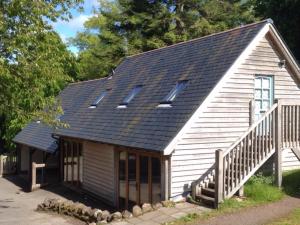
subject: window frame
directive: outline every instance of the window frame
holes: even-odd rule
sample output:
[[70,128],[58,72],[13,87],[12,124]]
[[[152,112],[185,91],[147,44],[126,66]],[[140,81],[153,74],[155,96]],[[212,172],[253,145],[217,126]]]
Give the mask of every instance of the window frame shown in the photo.
[[[164,98],[160,103],[160,105],[171,105],[182,91],[186,88],[189,82],[189,80],[178,80],[175,85]],[[182,86],[180,88],[180,85],[184,85]]]
[[111,89],[107,89],[102,92],[101,93],[92,103],[93,104],[90,104],[89,108],[96,108],[103,99],[108,93],[110,90]]
[[133,100],[141,91],[144,85],[137,85],[135,86],[134,86],[123,100],[119,105],[119,108],[126,107],[129,103],[133,101]]

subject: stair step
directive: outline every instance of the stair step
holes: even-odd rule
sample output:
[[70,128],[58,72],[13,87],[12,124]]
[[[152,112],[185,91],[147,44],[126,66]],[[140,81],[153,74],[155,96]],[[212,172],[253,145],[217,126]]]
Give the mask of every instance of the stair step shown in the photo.
[[209,197],[213,197],[214,199],[215,195],[215,189],[209,188],[202,188],[201,191],[202,194]]
[[198,195],[197,194],[196,199],[199,200],[205,204],[210,206],[213,207],[214,207],[215,203],[215,199],[211,197],[204,195],[200,194],[202,195]]
[[215,182],[209,182],[208,184],[208,188],[214,189],[215,187]]

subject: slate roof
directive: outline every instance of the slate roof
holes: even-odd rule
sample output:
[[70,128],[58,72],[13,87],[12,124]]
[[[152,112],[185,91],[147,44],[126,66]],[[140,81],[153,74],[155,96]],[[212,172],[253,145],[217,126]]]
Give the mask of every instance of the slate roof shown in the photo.
[[[53,153],[57,150],[58,145],[56,139],[52,138],[52,134],[56,131],[54,129],[41,123],[31,122],[20,132],[16,135],[13,141],[17,143],[23,144],[31,147],[46,151],[46,152]],[[84,82],[83,82],[78,85],[70,85],[63,90],[58,97],[61,99],[63,109],[65,114],[59,119],[63,120],[66,116],[75,112],[86,100],[91,94],[93,90],[89,89],[90,85]],[[97,83],[101,82],[101,80],[97,80]]]
[[[61,96],[65,113],[62,120],[67,122],[71,127],[53,132],[58,135],[95,141],[148,150],[163,151],[176,135],[239,56],[268,21],[257,23],[220,33],[159,49],[128,57],[117,67],[112,79],[102,79],[76,83],[70,85],[62,92]],[[188,85],[172,104],[172,108],[157,108],[158,105],[174,86],[178,80],[185,80],[189,80]],[[136,85],[143,85],[142,90],[129,104],[126,109],[116,108]],[[90,104],[105,90],[111,89],[95,109],[89,108]],[[17,139],[20,143],[23,138]]]

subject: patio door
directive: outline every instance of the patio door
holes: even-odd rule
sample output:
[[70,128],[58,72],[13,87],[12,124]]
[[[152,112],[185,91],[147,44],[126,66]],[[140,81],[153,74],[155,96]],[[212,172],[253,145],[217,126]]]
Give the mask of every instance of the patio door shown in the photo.
[[255,120],[257,121],[273,104],[274,98],[273,93],[274,87],[273,76],[268,76],[259,75],[255,76]]
[[143,154],[136,152],[119,151],[118,154],[118,180],[119,178],[118,187],[118,207],[122,209],[130,209],[136,204],[159,202],[161,199],[161,190],[160,185],[161,171],[160,158],[152,155]]

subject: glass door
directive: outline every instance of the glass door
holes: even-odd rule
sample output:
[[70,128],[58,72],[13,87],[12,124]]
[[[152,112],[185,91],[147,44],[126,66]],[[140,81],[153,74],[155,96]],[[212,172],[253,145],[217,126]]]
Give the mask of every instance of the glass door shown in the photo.
[[118,186],[119,197],[118,202],[118,207],[121,209],[130,209],[136,204],[150,203],[159,202],[161,199],[161,171],[160,158],[145,154],[126,152],[128,151],[120,151],[118,155],[119,160],[118,167],[118,175],[119,179]]
[[273,94],[273,77],[271,76],[265,76],[257,75],[255,78],[255,120],[257,121],[273,104],[274,99]]

